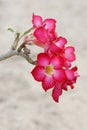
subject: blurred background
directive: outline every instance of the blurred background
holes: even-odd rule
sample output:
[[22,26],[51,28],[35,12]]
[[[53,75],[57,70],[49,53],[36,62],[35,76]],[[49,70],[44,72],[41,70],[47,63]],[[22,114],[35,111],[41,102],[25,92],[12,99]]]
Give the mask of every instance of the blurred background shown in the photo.
[[[87,78],[87,0],[48,0],[50,1],[44,0],[0,0],[0,54],[2,54],[9,50],[10,46],[11,46],[14,39],[13,35],[6,30],[10,27],[14,28],[14,29],[22,32],[31,27],[32,12],[36,14],[40,15],[44,18],[48,18],[50,17],[54,18],[58,21],[57,24],[57,28],[58,34],[63,36],[67,38],[69,45],[72,45],[76,47],[77,60],[74,64],[78,66],[79,70],[80,77],[75,85],[75,89],[64,92],[60,98],[60,102],[56,103],[52,100],[51,95],[51,91],[45,93],[42,89],[41,84],[34,80],[30,73],[34,66],[28,64],[26,60],[22,58],[16,56],[4,61],[0,62],[0,130],[57,130],[55,129],[64,130],[87,130],[87,82],[86,84]],[[38,51],[42,51],[37,46],[37,50],[33,45],[32,56],[35,57]]]

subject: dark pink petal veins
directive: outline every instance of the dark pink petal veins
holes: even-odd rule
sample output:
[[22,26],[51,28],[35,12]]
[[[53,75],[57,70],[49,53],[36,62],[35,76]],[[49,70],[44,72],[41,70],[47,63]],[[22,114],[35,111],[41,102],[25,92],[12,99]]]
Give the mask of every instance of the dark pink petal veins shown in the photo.
[[31,72],[35,80],[40,81],[42,81],[45,77],[45,75],[44,68],[40,66],[36,66],[32,71],[33,72]]

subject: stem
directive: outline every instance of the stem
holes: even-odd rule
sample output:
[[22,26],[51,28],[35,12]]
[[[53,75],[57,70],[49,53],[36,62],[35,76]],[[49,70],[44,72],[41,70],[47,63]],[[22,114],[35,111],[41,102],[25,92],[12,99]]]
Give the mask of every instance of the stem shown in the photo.
[[19,52],[15,50],[11,50],[6,53],[0,56],[0,61],[6,60],[7,59],[13,56],[17,55],[25,58],[28,62],[29,63],[35,65],[36,63],[36,61],[34,61],[30,58],[28,54],[25,54],[25,53],[21,51],[22,52]]
[[17,52],[21,52],[22,48],[24,48],[25,44],[23,43],[22,43],[17,50],[19,51]]
[[13,50],[11,50],[6,53],[1,55],[0,57],[0,61],[5,60],[15,55],[17,55],[17,51]]
[[20,33],[15,34],[17,35],[12,46],[12,50],[16,50],[18,43],[20,39],[20,37],[19,39]]

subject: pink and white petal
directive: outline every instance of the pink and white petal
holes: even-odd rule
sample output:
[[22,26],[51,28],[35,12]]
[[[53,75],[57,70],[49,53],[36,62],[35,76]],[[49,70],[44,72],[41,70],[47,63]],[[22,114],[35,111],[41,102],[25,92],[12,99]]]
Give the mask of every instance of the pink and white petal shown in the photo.
[[74,72],[68,69],[65,70],[65,71],[67,79],[71,81],[73,81],[75,79]]
[[65,71],[62,69],[56,70],[55,68],[53,76],[56,81],[61,82],[65,80],[66,78]]
[[42,82],[42,86],[45,91],[46,91],[51,88],[55,85],[55,81],[52,76],[46,76]]
[[44,67],[48,65],[49,65],[50,61],[50,57],[45,53],[40,53],[37,57],[37,63],[39,66],[43,66]]
[[61,37],[60,36],[57,40],[57,42],[55,43],[57,47],[62,48],[60,49],[64,49],[65,45],[67,42],[67,40],[65,38]]
[[62,95],[62,87],[60,82],[59,84],[58,84],[53,88],[52,93],[52,97],[55,102],[59,102],[59,96]]
[[41,42],[35,38],[34,40],[33,38],[33,44],[35,44],[35,45],[40,47],[43,48],[45,47],[45,44]]
[[51,59],[50,65],[51,63],[53,65],[55,69],[59,69],[63,67],[64,63],[64,61],[62,57],[58,56],[53,56]]
[[71,62],[66,60],[65,59],[64,66],[64,67],[69,68],[71,67]]
[[67,60],[71,62],[75,60],[76,58],[74,52],[75,51],[74,47],[70,46],[69,46],[65,48],[65,54],[64,55]]
[[41,16],[37,15],[36,16],[33,12],[32,19],[32,23],[34,28],[42,26],[43,20]]
[[35,80],[40,81],[42,81],[45,77],[45,73],[44,68],[40,66],[36,66],[32,71],[33,72],[31,72]]
[[37,28],[34,32],[34,36],[38,39],[37,40],[43,43],[46,43],[48,40],[48,36],[47,31],[42,27]]
[[47,19],[46,18],[43,22],[44,26],[45,24],[45,29],[49,30],[50,31],[54,31],[56,26],[56,20],[51,18]]

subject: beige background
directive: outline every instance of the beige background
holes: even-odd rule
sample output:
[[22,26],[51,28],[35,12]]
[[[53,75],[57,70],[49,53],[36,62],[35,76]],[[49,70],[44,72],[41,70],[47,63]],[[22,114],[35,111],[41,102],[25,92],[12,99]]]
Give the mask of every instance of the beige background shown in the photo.
[[[58,22],[57,24],[57,28],[59,35],[65,36],[68,40],[69,44],[75,46],[77,55],[77,61],[74,63],[79,66],[79,71],[80,77],[78,80],[74,90],[70,90],[64,93],[60,98],[60,103],[56,104],[51,97],[51,91],[45,93],[42,89],[40,83],[36,82],[33,78],[30,73],[33,67],[33,66],[29,64],[22,58],[18,57],[14,57],[5,61],[0,62],[0,130],[87,130],[87,73],[87,0],[0,0],[0,54],[6,52],[9,48],[14,39],[13,35],[9,32],[7,30],[8,27],[12,27],[19,31],[19,30],[23,32],[26,29],[31,26],[31,17],[33,12],[44,17],[42,18],[51,17],[56,18]],[[35,57],[37,53],[40,49],[33,46],[32,51],[32,56]]]

